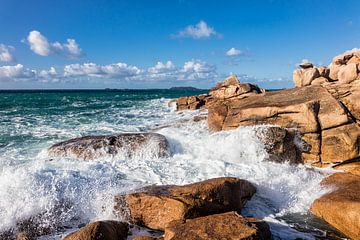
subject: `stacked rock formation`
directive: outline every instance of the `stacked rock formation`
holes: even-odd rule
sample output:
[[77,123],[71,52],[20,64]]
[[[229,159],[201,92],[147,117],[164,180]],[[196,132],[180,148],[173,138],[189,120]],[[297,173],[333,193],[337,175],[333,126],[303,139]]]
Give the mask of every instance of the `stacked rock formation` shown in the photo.
[[[228,130],[243,126],[249,126],[265,124],[277,125],[279,128],[269,128],[269,132],[265,137],[257,133],[260,140],[266,143],[265,148],[268,152],[271,160],[295,163],[301,162],[319,167],[329,167],[348,172],[333,175],[323,181],[323,185],[330,186],[335,189],[314,202],[311,208],[311,212],[326,221],[352,239],[360,239],[360,197],[360,77],[360,51],[350,51],[335,57],[328,67],[316,67],[311,63],[303,63],[292,73],[296,88],[274,91],[264,91],[253,84],[243,89],[239,81],[233,76],[211,89],[201,107],[208,110],[208,128],[214,131]],[[187,108],[183,106],[177,110],[186,109]]]
[[[210,129],[216,131],[233,129],[242,126],[265,124],[271,124],[279,126],[292,133],[300,136],[306,147],[301,147],[297,150],[302,162],[320,166],[343,164],[355,160],[360,157],[360,100],[360,79],[358,69],[360,62],[360,51],[347,53],[335,57],[329,67],[316,68],[310,63],[300,64],[301,69],[294,70],[294,81],[298,88],[267,92],[257,86],[249,84],[241,84],[233,75],[209,91],[206,100],[201,107],[208,109],[208,125]],[[356,67],[356,74],[351,74],[347,71],[352,66]],[[187,108],[182,106],[179,110]],[[335,75],[335,69],[339,70]]]
[[360,80],[360,51],[350,51],[334,57],[331,63],[328,67],[316,67],[311,63],[306,62],[299,65],[300,69],[295,70],[293,73],[293,79],[296,87],[301,87],[311,85],[319,85],[323,84],[327,82],[332,82],[337,81],[344,84],[352,82],[356,80]]

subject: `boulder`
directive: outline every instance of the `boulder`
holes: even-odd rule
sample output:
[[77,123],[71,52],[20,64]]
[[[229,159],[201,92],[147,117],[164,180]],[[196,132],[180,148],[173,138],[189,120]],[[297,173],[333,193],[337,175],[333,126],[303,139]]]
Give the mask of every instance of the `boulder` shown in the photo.
[[[336,152],[326,148],[338,149],[341,154],[333,158],[335,162],[349,160],[360,155],[357,152],[358,127],[348,110],[342,102],[337,99],[325,88],[321,86],[312,85],[310,86],[278,91],[267,92],[257,96],[252,96],[245,99],[233,99],[224,101],[209,108],[208,115],[208,125],[210,129],[215,131],[232,129],[242,126],[249,126],[263,124],[272,124],[300,133],[303,137],[307,135],[308,139],[302,139],[312,147],[301,150],[304,162],[314,163],[321,160],[323,154],[327,164],[333,156],[331,154]],[[337,138],[341,141],[332,141],[334,135],[344,130],[352,130],[349,134],[343,133]]]
[[56,157],[70,157],[85,160],[89,160],[109,156],[114,156],[120,153],[128,157],[139,155],[145,155],[151,157],[164,157],[170,155],[170,149],[169,144],[165,136],[155,133],[123,133],[125,134],[94,136],[87,136],[73,139],[55,144],[48,149],[49,156]]
[[92,223],[88,224],[84,227],[79,230],[68,235],[63,240],[126,240],[128,234],[129,226],[126,222],[110,221],[99,221]]
[[360,153],[360,128],[358,124],[354,123],[348,124],[325,130],[322,131],[321,152],[322,150],[322,163],[337,163],[342,162],[353,159],[359,157]]
[[338,74],[338,81],[341,83],[349,83],[357,79],[358,73],[358,69],[357,64],[353,63],[352,63],[345,65],[340,68]]
[[323,85],[321,84],[325,83],[330,81],[326,78],[324,77],[319,77],[315,79],[311,82],[311,85]]
[[221,178],[217,178],[182,186],[153,186],[147,187],[138,192],[125,195],[120,195],[115,198],[116,202],[115,211],[135,224],[146,226],[152,229],[164,230],[172,221],[183,221],[190,218],[229,211],[238,211],[240,212],[247,200],[255,193],[256,189],[252,184],[247,181],[236,178],[226,177]]
[[360,239],[360,177],[349,173],[336,173],[323,180],[322,184],[333,188],[333,191],[329,192],[318,199],[311,205],[311,212],[315,215],[323,219],[331,225],[336,228],[351,239]]
[[307,86],[311,84],[312,81],[320,76],[319,70],[316,68],[308,68],[304,69],[298,69],[294,71],[293,75],[293,79],[297,87]]
[[320,76],[325,78],[327,79],[329,78],[329,74],[330,72],[328,68],[324,66],[320,67],[318,67],[318,69]]
[[328,66],[329,72],[329,78],[334,81],[337,81],[338,79],[338,74],[341,67],[341,65],[336,64],[332,63]]
[[[261,124],[272,124],[291,129],[298,130],[302,133],[314,133],[323,128],[331,128],[337,126],[342,125],[351,121],[345,111],[342,105],[335,99],[323,87],[317,86],[309,86],[307,87],[268,92],[260,96],[255,96],[244,99],[224,102],[223,105],[227,106],[227,111],[218,112],[218,108],[214,109],[209,109],[208,120],[210,129],[213,129],[212,124],[219,126],[220,124],[222,130],[226,130],[236,128],[240,126],[245,126]],[[216,119],[212,117],[216,114],[220,115],[225,114],[223,124],[216,120],[223,120],[215,115]]]
[[264,90],[261,89],[257,86],[249,83],[241,84],[239,80],[234,76],[230,76],[230,77],[226,79],[222,82],[218,84],[213,88],[211,89],[209,93],[213,98],[218,99],[227,99],[240,96],[246,94],[245,96],[262,93]]
[[299,63],[299,67],[303,69],[312,68],[315,66],[311,63],[309,62],[304,62],[300,64]]
[[354,175],[360,176],[360,160],[352,162],[347,162],[337,165],[334,168],[337,170],[341,170],[350,173]]
[[[269,160],[279,162],[301,163],[301,156],[298,152],[298,148],[295,143],[295,141],[301,141],[296,139],[296,134],[287,130],[286,129],[274,126],[270,126],[272,127],[260,128],[256,130],[256,135],[264,145],[265,150],[267,151]],[[306,147],[311,148],[311,145]]]
[[359,102],[360,96],[360,80],[356,80],[352,82],[350,83],[352,84],[347,84],[333,83],[328,85],[324,85],[328,92],[330,92],[334,98],[341,102],[346,109],[347,113],[355,120],[360,121],[360,100]]
[[186,220],[186,222],[172,225],[165,229],[165,233],[164,240],[207,240],[230,239],[238,240],[243,239],[249,239],[268,240],[272,239],[269,227],[265,222],[252,218],[246,218],[241,216],[235,212],[227,212],[229,213],[218,214]]
[[206,102],[206,97],[207,99],[208,95],[201,95],[197,96],[188,96],[180,97],[180,98],[176,100],[176,104],[177,108],[178,111],[183,110],[192,110],[199,109],[204,106]]

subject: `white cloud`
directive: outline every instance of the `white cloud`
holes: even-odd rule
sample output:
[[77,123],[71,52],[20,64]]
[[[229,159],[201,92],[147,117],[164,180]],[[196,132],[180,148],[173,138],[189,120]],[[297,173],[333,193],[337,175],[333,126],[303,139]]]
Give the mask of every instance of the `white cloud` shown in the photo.
[[21,64],[16,64],[18,65],[8,66],[4,66],[0,67],[0,81],[7,81],[11,80],[15,81],[22,80],[27,80],[35,78],[37,73],[35,70],[31,70],[27,68],[26,68]]
[[166,63],[158,62],[157,63],[154,67],[150,67],[148,70],[149,73],[154,74],[164,73],[172,71],[175,69],[175,66],[172,61],[167,61]]
[[157,62],[154,66],[144,70],[138,67],[126,64],[127,63],[118,63],[106,65],[100,65],[93,63],[74,64],[66,65],[60,73],[53,67],[47,70],[31,70],[20,64],[13,66],[6,66],[0,67],[0,81],[7,81],[11,80],[16,81],[20,80],[25,81],[52,82],[62,82],[81,81],[93,79],[103,79],[107,81],[113,80],[120,81],[122,80],[131,81],[157,82],[162,81],[172,82],[177,81],[192,81],[203,80],[212,81],[219,76],[214,65],[212,65],[200,60],[193,60],[185,62],[182,67],[176,67],[172,61],[162,62]]
[[234,48],[234,47],[230,48],[226,53],[227,56],[237,56],[242,54],[242,51],[239,50]]
[[58,77],[58,74],[55,68],[53,67],[52,67],[48,70],[42,70],[40,71],[38,76],[42,78],[54,78]]
[[142,78],[146,80],[155,81],[187,81],[204,80],[204,79],[208,80],[212,80],[218,76],[215,66],[199,60],[192,60],[184,63],[183,67],[176,67],[170,60],[165,63],[159,62],[153,67],[149,68],[147,72],[137,78]]
[[39,31],[34,30],[30,32],[27,38],[27,40],[30,46],[30,49],[35,53],[42,56],[48,56],[55,53],[59,54],[63,54],[71,58],[77,58],[81,56],[82,54],[82,50],[77,43],[75,39],[67,39],[66,43],[62,44],[58,42],[50,43],[46,37],[42,35]]
[[139,74],[143,71],[135,66],[129,65],[125,63],[119,63],[101,66],[94,63],[86,63],[82,64],[76,64],[66,65],[64,68],[64,77],[85,77],[83,76],[91,77],[102,77],[106,78],[125,77],[129,77],[134,76]]
[[0,61],[7,62],[14,62],[15,60],[14,56],[11,53],[12,50],[14,50],[14,47],[10,46],[7,46],[3,44],[0,44]]
[[50,55],[51,51],[51,48],[49,43],[46,37],[43,36],[40,32],[36,31],[31,31],[28,36],[27,39],[30,46],[30,49],[35,53],[42,56],[46,56]]
[[176,35],[175,33],[174,37],[185,38],[189,37],[191,38],[198,39],[205,38],[209,38],[212,36],[218,35],[218,33],[212,27],[208,26],[206,22],[201,20],[200,22],[195,25],[190,25],[185,28],[186,29],[180,30]]
[[190,60],[192,61],[185,62],[184,65],[180,71],[179,80],[188,80],[207,79],[212,79],[216,77],[217,76],[216,67],[203,61],[197,60]]
[[67,39],[67,43],[65,44],[64,45],[64,46],[67,50],[70,56],[74,57],[78,57],[82,55],[82,50],[76,42],[75,39]]

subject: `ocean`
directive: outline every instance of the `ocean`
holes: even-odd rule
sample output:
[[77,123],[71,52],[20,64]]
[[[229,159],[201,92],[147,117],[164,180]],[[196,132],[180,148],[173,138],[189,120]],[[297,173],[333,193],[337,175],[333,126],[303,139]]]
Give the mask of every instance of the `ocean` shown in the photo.
[[[205,121],[193,121],[193,116],[207,113],[203,110],[176,112],[174,106],[168,105],[169,100],[182,96],[199,94],[207,91],[153,90],[67,90],[39,91],[0,91],[0,232],[16,227],[18,223],[42,213],[41,225],[45,227],[63,227],[40,239],[59,239],[79,225],[102,219],[117,219],[113,212],[114,195],[127,192],[151,184],[185,184],[221,176],[233,176],[248,180],[257,187],[257,192],[247,204],[242,214],[263,219],[269,223],[275,239],[314,239],[323,233],[324,225],[313,220],[308,211],[312,202],[329,189],[322,189],[319,183],[328,174],[327,170],[315,169],[300,165],[293,165],[266,161],[267,154],[262,144],[255,136],[255,129],[268,126],[242,127],[234,130],[223,132],[210,132]],[[84,161],[68,158],[52,158],[47,155],[47,148],[58,142],[81,136],[130,132],[151,132],[159,132],[169,140],[172,153],[170,157],[156,158],[146,155],[127,157],[119,155],[96,160]]]

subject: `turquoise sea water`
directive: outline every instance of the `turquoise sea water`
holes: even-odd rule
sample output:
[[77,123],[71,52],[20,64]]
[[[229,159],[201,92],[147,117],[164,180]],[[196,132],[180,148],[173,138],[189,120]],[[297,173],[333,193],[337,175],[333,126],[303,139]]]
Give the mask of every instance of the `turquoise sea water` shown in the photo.
[[[275,239],[294,239],[298,237],[305,239],[314,239],[316,234],[322,234],[322,231],[306,233],[312,228],[308,222],[300,222],[308,219],[307,213],[311,202],[325,192],[318,184],[327,173],[298,165],[280,164],[266,161],[266,152],[254,133],[255,127],[244,127],[232,131],[213,133],[208,131],[205,121],[196,122],[192,121],[193,116],[207,113],[202,111],[174,112],[174,106],[167,105],[169,101],[180,96],[204,93],[205,91],[135,90],[126,90],[110,91],[0,91],[0,232],[11,228],[16,229],[19,222],[41,214],[41,224],[46,227],[54,227],[54,232],[42,239],[60,239],[67,231],[87,222],[102,219],[119,219],[113,212],[113,195],[129,191],[150,184],[184,184],[220,176],[234,176],[249,180],[257,186],[258,191],[245,208],[243,214],[260,218],[269,222]],[[170,143],[172,155],[168,157],[155,159],[149,156],[129,158],[116,156],[90,161],[84,161],[68,158],[50,158],[47,154],[47,148],[57,142],[80,136],[129,132],[145,132],[155,131],[166,136]],[[294,230],[293,226],[303,231]],[[57,225],[63,227],[56,230]]]

